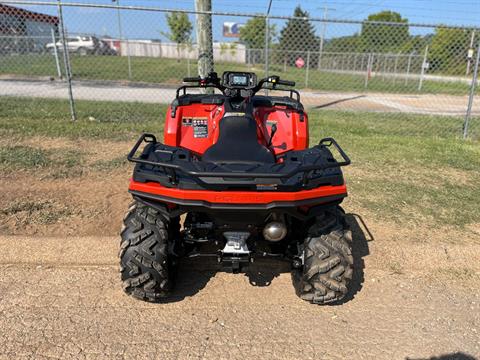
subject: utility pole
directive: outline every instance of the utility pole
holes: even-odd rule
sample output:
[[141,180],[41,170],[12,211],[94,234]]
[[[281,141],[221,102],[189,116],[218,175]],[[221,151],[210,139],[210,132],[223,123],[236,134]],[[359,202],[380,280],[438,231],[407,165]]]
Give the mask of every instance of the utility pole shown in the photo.
[[120,40],[124,39],[123,38],[122,24],[121,19],[120,4],[120,0],[113,0],[111,1],[117,4],[117,15],[118,31]]
[[[212,9],[211,0],[195,0],[195,9],[197,12],[196,17],[197,23],[196,32],[198,51],[198,74],[201,78],[205,78],[209,73],[214,71],[213,53],[212,34],[212,24],[211,13]],[[199,12],[208,12],[206,13],[197,13]]]
[[[123,35],[122,24],[120,6],[120,0],[112,0],[112,2],[116,2],[117,4],[117,12],[118,30],[120,41],[120,56],[121,54],[121,49],[122,43],[124,39]],[[127,50],[127,56],[128,74],[130,80],[132,77],[131,63],[128,39],[126,40]]]
[[[322,30],[320,40],[319,57],[318,64],[318,68],[320,71],[321,67],[321,61],[323,50],[326,33],[326,30],[327,22],[326,22],[329,9],[330,10],[334,11],[337,9],[327,7],[327,5],[324,5],[323,10],[323,19]],[[321,8],[316,8],[319,9]]]

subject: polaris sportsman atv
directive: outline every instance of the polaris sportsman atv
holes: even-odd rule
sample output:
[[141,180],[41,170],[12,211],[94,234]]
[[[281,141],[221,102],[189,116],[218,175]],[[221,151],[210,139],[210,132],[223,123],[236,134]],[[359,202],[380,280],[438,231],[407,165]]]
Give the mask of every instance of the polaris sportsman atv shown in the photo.
[[[169,107],[166,116],[163,144],[152,134],[142,134],[128,155],[128,160],[136,163],[129,188],[134,200],[125,217],[120,250],[121,276],[125,292],[143,300],[159,301],[168,296],[173,287],[174,274],[178,259],[211,256],[227,269],[237,272],[258,259],[269,257],[282,259],[291,262],[293,282],[297,293],[302,299],[319,304],[335,302],[345,297],[353,271],[351,236],[343,211],[339,205],[348,194],[340,167],[350,164],[350,160],[333,138],[325,138],[309,149],[308,119],[296,90],[288,89],[296,84],[273,76],[257,81],[255,73],[239,72],[225,72],[220,80],[214,72],[206,78],[184,78],[184,85],[177,89],[176,97]],[[287,96],[262,96],[256,94],[262,89],[288,92]],[[210,94],[187,93],[195,88],[214,88],[218,92]]]

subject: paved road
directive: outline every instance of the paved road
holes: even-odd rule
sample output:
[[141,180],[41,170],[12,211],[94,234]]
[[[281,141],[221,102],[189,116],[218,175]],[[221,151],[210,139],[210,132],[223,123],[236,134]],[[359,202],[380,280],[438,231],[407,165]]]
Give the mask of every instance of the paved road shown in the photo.
[[[343,305],[321,307],[308,304],[295,297],[289,274],[280,272],[274,267],[260,275],[252,272],[249,279],[262,286],[251,286],[248,276],[213,272],[209,270],[192,270],[183,265],[184,271],[179,278],[175,298],[164,304],[151,304],[135,300],[123,294],[120,288],[116,256],[118,239],[113,237],[53,238],[2,237],[0,242],[0,359],[134,359],[273,359],[425,359],[440,355],[464,354],[459,359],[468,360],[480,356],[480,290],[478,278],[457,282],[440,277],[436,280],[425,276],[425,269],[444,268],[449,262],[461,269],[471,263],[478,275],[480,245],[468,247],[453,244],[426,247],[422,244],[395,248],[384,246],[377,240],[370,242],[359,258],[366,266],[357,276],[355,297]],[[405,272],[384,268],[383,260],[392,256],[406,260],[411,271]],[[415,263],[430,254],[439,255],[438,260],[415,267]]]
[[[309,107],[367,111],[398,112],[424,114],[464,116],[468,101],[467,96],[437,95],[428,94],[424,95],[372,93],[347,93],[303,91],[302,96],[302,102]],[[76,81],[74,85],[74,95],[76,99],[114,101],[136,101],[154,103],[169,103],[175,96],[175,89],[171,88],[151,85],[128,85],[112,82],[97,83]],[[55,98],[68,98],[67,86],[64,82],[56,81],[33,81],[0,79],[0,96],[25,96]],[[480,101],[475,101],[473,114],[480,115]]]

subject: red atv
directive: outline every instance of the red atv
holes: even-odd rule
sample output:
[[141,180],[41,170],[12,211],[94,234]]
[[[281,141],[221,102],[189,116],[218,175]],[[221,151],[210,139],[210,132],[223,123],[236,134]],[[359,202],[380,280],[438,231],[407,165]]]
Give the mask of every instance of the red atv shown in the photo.
[[[353,271],[353,260],[351,252],[351,233],[339,204],[348,194],[340,167],[350,164],[350,160],[333,138],[325,138],[309,149],[308,119],[296,90],[284,88],[296,84],[273,76],[257,81],[255,73],[225,72],[220,80],[214,72],[206,78],[187,78],[183,81],[191,84],[181,86],[167,112],[164,133],[164,143],[158,142],[153,134],[142,134],[128,156],[128,160],[136,163],[129,190],[135,200],[124,218],[120,253],[121,275],[125,291],[137,298],[150,301],[159,301],[168,296],[173,286],[174,274],[179,258],[213,256],[228,269],[236,272],[260,258],[271,257],[291,262],[294,287],[302,299],[319,304],[335,302],[345,297]],[[221,94],[188,94],[188,88],[213,88],[220,90]],[[266,96],[256,95],[260,89],[287,91],[289,96]],[[338,162],[331,151],[334,147],[342,159]],[[139,147],[145,143],[143,150],[136,157]]]

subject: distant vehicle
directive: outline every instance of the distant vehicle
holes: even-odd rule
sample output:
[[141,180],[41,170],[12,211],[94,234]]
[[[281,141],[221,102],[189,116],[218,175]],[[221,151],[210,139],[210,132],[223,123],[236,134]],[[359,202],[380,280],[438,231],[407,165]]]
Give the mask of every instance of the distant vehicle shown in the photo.
[[97,49],[96,50],[96,54],[101,55],[117,55],[117,51],[109,45],[109,43],[103,40],[99,40],[99,45]]
[[[69,52],[75,53],[82,56],[95,54],[104,55],[115,55],[116,51],[113,49],[111,49],[107,43],[93,36],[73,36],[67,38],[67,48]],[[46,49],[53,53],[55,45],[60,51],[63,51],[63,44],[60,40],[56,43],[49,43],[46,45]]]

